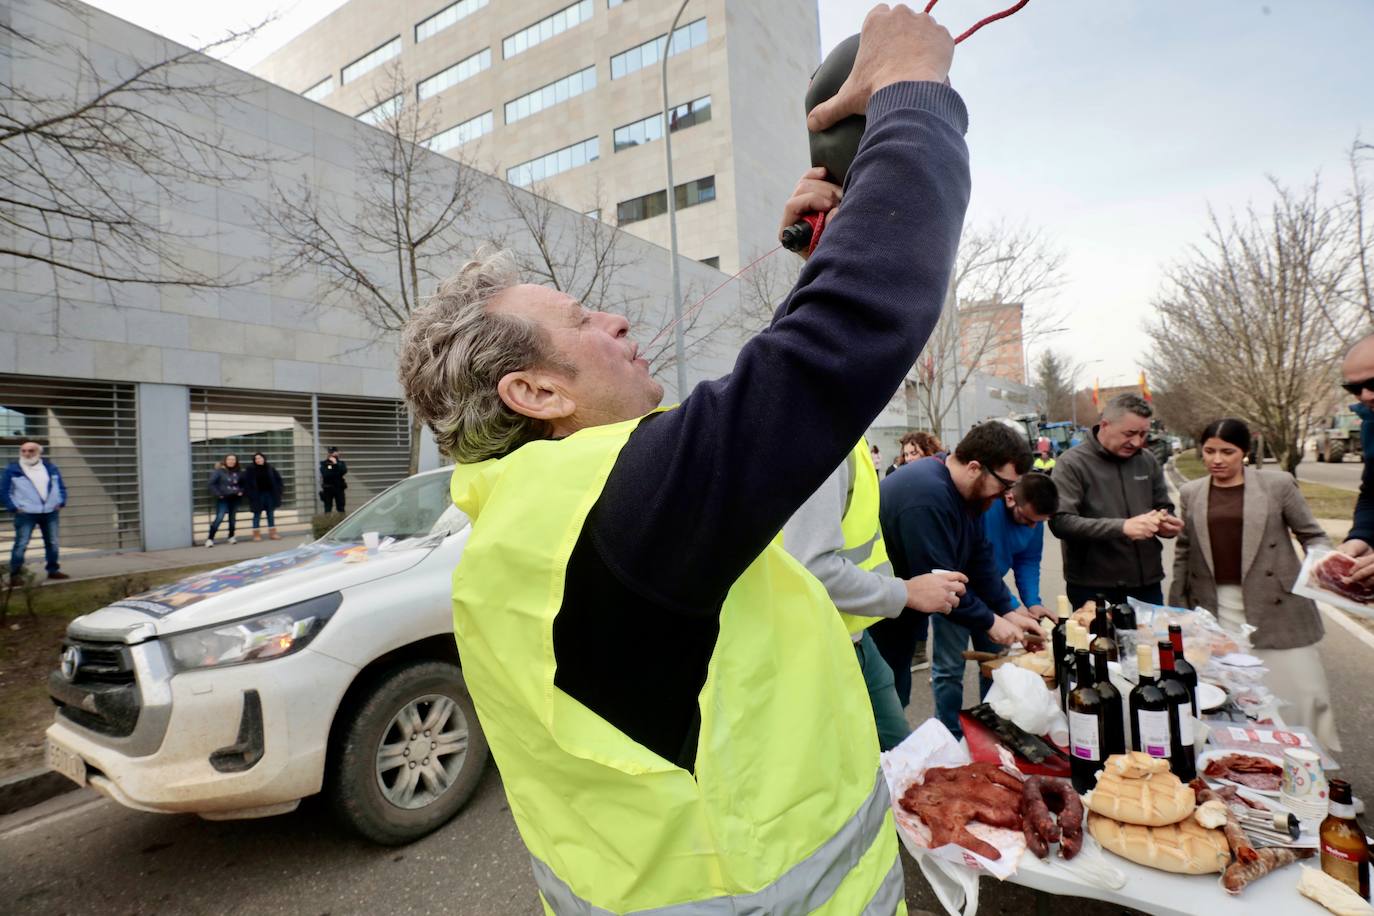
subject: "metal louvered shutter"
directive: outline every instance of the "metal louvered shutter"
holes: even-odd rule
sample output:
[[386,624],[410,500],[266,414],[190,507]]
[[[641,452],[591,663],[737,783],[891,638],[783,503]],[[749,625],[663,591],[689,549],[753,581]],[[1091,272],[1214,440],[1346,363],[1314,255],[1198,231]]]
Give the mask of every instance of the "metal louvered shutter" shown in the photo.
[[324,459],[328,448],[336,446],[348,468],[346,498],[346,506],[350,512],[406,476],[409,453],[409,431],[408,414],[403,402],[398,400],[318,395],[320,459]]
[[[68,503],[59,516],[59,541],[64,555],[79,550],[141,549],[135,385],[0,374],[0,457],[6,464],[17,459],[21,442],[31,439],[44,445],[44,456],[57,466],[68,490]],[[35,529],[26,560],[31,568],[42,569],[42,535]],[[0,526],[0,550],[8,552],[13,545],[14,528],[8,524]]]

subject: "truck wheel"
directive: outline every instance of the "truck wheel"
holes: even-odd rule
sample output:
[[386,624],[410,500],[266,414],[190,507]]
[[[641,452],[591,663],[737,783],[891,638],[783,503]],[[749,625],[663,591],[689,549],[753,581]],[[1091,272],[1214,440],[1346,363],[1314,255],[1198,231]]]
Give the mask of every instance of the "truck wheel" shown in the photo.
[[378,678],[341,727],[329,770],[327,790],[333,808],[343,822],[368,839],[383,845],[399,845],[419,839],[445,824],[462,808],[477,787],[490,752],[459,667],[443,661],[421,661],[396,668]]
[[1345,454],[1345,447],[1343,443],[1335,442],[1330,445],[1327,455],[1327,461],[1333,463],[1338,463],[1342,462]]

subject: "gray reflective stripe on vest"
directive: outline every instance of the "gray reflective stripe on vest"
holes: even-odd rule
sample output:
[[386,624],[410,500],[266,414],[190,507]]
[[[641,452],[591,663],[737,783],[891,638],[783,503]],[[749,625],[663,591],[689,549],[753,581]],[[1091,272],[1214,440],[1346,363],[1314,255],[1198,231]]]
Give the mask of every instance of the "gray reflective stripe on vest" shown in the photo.
[[[820,908],[829,900],[880,834],[891,803],[884,775],[879,770],[874,788],[855,814],[815,852],[794,866],[767,887],[749,894],[717,897],[704,900],[634,911],[634,916],[771,916],[775,914],[805,914]],[[545,900],[558,916],[614,916],[611,912],[580,898],[547,864],[532,855],[532,865],[536,883]],[[864,911],[862,916],[891,916],[904,894],[904,881],[899,857]]]
[[[875,545],[881,538],[881,531],[874,534],[869,540],[859,546],[840,550],[838,555],[856,565],[861,565],[871,557]],[[891,572],[890,564],[888,564],[887,573]],[[872,571],[881,571],[878,567]]]

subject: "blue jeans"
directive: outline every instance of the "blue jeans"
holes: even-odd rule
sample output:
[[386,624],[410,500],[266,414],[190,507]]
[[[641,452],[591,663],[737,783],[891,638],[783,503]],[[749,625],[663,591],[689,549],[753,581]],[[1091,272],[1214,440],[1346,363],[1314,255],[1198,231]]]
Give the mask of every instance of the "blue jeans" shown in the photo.
[[1109,603],[1118,604],[1125,603],[1128,596],[1138,600],[1157,605],[1164,605],[1162,582],[1131,588],[1106,588],[1071,584],[1066,584],[1066,594],[1075,609],[1081,608],[1088,600],[1096,600],[1098,595],[1104,596]]
[[868,691],[881,749],[887,751],[902,742],[911,732],[895,687],[892,669],[880,654],[869,633],[865,630],[859,642],[855,643],[855,651]]
[[221,523],[227,515],[228,519],[228,537],[235,537],[236,515],[240,496],[217,498],[216,514],[211,524],[208,537],[213,540]]
[[43,513],[28,513],[14,512],[15,538],[12,550],[10,566],[11,575],[17,573],[24,565],[25,554],[35,527],[39,529],[43,538],[47,573],[59,572],[58,511]]
[[260,526],[260,517],[265,511],[267,518],[267,523],[270,529],[275,527],[275,506],[268,505],[261,508],[256,508],[252,510],[252,529],[257,530]]
[[[932,686],[937,716],[956,738],[963,737],[957,714],[963,707],[963,687],[966,661],[962,655],[971,640],[976,651],[999,652],[1003,647],[991,639],[985,631],[974,631],[951,621],[943,615],[933,615],[930,642],[933,646],[931,657]],[[986,695],[992,684],[990,679],[980,678],[980,699]]]

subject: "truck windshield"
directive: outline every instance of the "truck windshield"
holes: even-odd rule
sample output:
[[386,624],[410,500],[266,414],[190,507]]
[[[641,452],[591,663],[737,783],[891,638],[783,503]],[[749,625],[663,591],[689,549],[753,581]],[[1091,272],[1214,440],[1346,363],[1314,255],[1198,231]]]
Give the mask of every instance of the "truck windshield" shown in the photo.
[[467,516],[453,504],[449,494],[450,475],[441,473],[418,475],[399,483],[375,497],[324,536],[330,541],[347,542],[361,541],[365,532],[378,532],[383,538],[390,537],[398,540],[452,534],[468,524]]

